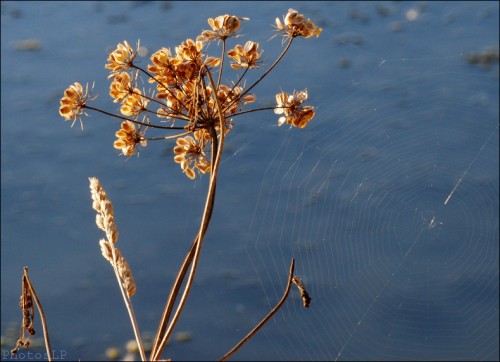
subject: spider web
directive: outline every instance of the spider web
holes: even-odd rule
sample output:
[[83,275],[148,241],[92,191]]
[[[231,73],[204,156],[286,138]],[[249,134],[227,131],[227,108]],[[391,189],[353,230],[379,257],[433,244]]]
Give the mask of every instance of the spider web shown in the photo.
[[[351,70],[332,67],[328,73],[321,73],[322,80],[309,89],[319,99],[318,116],[306,130],[265,128],[252,143],[237,150],[238,161],[222,165],[227,168],[236,167],[246,152],[261,160],[265,167],[258,184],[238,179],[239,187],[257,198],[253,202],[243,197],[237,204],[252,203],[244,249],[251,271],[256,274],[268,309],[272,308],[282,295],[291,257],[296,258],[296,274],[301,276],[312,298],[310,310],[303,310],[298,291],[294,290],[282,310],[256,338],[263,355],[245,348],[236,358],[267,358],[284,360],[461,359],[497,359],[498,353],[498,76],[469,66],[462,51],[446,49],[446,56],[438,44],[423,57],[414,55],[421,44],[416,40],[395,52],[395,58],[383,58],[377,50],[355,47],[339,51],[361,60],[362,67]],[[337,60],[340,45],[324,56]],[[277,150],[269,155],[270,143]]]

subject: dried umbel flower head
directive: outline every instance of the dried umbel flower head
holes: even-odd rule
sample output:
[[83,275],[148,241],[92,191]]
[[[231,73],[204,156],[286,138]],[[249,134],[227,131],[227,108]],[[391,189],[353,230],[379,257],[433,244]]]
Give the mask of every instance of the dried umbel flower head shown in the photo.
[[87,103],[95,99],[95,97],[91,97],[87,84],[84,92],[82,85],[78,81],[71,85],[65,90],[63,98],[61,98],[60,103],[59,114],[66,120],[73,120],[72,127],[76,120],[80,120],[81,126],[83,130],[83,123],[81,119],[81,115],[87,115],[84,110]]
[[[123,155],[132,156],[138,148],[137,144],[145,146],[148,140],[158,140],[177,139],[174,149],[174,158],[188,178],[195,179],[196,173],[212,173],[220,144],[224,145],[224,138],[232,128],[234,117],[253,112],[274,109],[275,114],[280,114],[279,125],[286,123],[299,128],[305,127],[315,114],[314,107],[302,105],[307,98],[307,91],[295,92],[290,95],[284,92],[277,94],[277,106],[248,109],[243,108],[249,104],[256,102],[256,96],[249,92],[264,79],[282,59],[297,36],[307,38],[321,34],[321,29],[295,10],[290,9],[282,20],[276,19],[276,27],[288,42],[276,60],[248,88],[246,75],[251,71],[259,69],[262,63],[262,51],[258,43],[249,40],[226,51],[228,37],[238,37],[242,21],[250,19],[227,14],[208,19],[211,30],[205,30],[195,39],[187,39],[171,50],[167,48],[162,48],[153,53],[146,68],[142,68],[136,60],[140,47],[134,50],[126,40],[121,43],[109,54],[105,67],[110,70],[110,82],[109,94],[115,103],[119,103],[119,114],[114,114],[86,105],[92,99],[78,82],[67,89],[61,102],[60,113],[67,120],[80,118],[86,110],[97,111],[121,120],[121,127],[115,134],[114,148],[119,149]],[[216,57],[207,55],[208,43],[216,40],[222,45],[222,56]],[[180,130],[179,134],[146,138],[145,132]],[[242,70],[230,84],[223,81],[231,69]],[[153,89],[139,89],[138,84],[153,84]],[[230,62],[230,67],[224,66],[224,62]],[[208,149],[212,150],[207,158]],[[145,130],[140,132],[142,125]]]
[[276,98],[277,105],[274,110],[275,114],[283,114],[278,121],[278,125],[280,126],[286,122],[291,125],[297,127],[302,128],[306,127],[308,123],[315,115],[314,107],[310,106],[303,106],[302,104],[308,97],[307,89],[302,91],[296,92],[289,96],[286,92],[277,93]]
[[146,111],[149,100],[142,96],[141,92],[138,88],[134,88],[122,101],[122,106],[121,104],[120,112],[125,116],[137,116],[144,111]]
[[136,127],[134,123],[130,121],[125,121],[121,123],[121,129],[114,134],[118,139],[114,143],[114,148],[121,150],[122,154],[126,156],[132,156],[134,153],[137,145],[139,144],[144,147],[148,146],[147,145],[147,141],[145,138],[143,133],[136,131]]
[[134,88],[132,86],[131,79],[130,75],[126,72],[121,72],[119,73],[115,73],[111,74],[110,79],[112,76],[113,80],[110,86],[110,91],[109,93],[112,98],[114,98],[114,103],[123,101],[126,97],[134,92]]
[[133,62],[137,54],[140,47],[140,44],[138,40],[137,47],[137,52],[132,49],[127,41],[124,41],[123,44],[121,43],[118,44],[116,49],[112,52],[110,54],[108,58],[108,64],[105,65],[105,67],[113,72],[117,72],[129,69],[133,67]]
[[204,148],[206,141],[202,135],[198,133],[197,136],[202,138],[198,139],[189,136],[178,138],[176,142],[177,144],[174,148],[174,161],[179,164],[184,173],[191,179],[194,179],[196,175],[194,169],[198,169],[199,172],[204,173],[210,172],[211,166],[209,161],[207,160]]
[[279,18],[276,18],[276,27],[279,32],[282,32],[285,37],[294,38],[300,36],[306,38],[314,36],[318,37],[323,30],[317,26],[309,19],[306,20],[303,14],[298,13],[295,9],[289,9],[287,14],[284,18],[283,24]]
[[226,14],[217,17],[208,19],[208,23],[213,30],[204,30],[197,40],[204,41],[224,40],[230,37],[237,37],[236,32],[240,27],[240,20],[249,20],[249,18],[241,18],[231,15]]
[[237,44],[235,48],[228,51],[228,56],[233,59],[235,63],[231,63],[231,68],[236,69],[254,69],[259,67],[260,59],[263,52],[258,53],[259,44],[252,41],[247,41],[244,46],[238,45]]

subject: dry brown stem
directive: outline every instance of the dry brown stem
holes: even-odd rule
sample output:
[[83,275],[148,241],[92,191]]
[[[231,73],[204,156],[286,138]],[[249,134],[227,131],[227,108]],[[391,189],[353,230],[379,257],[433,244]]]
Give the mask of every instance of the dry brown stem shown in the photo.
[[290,266],[289,274],[285,290],[283,296],[273,309],[252,329],[249,333],[228,352],[219,360],[224,361],[230,357],[254,335],[260,330],[265,323],[279,310],[284,303],[289,293],[292,282],[294,275],[293,276],[295,261],[293,257]]
[[[41,319],[44,338],[48,361],[52,361],[52,356],[47,324],[45,315],[40,301],[36,293],[28,275],[28,269],[25,265],[22,280],[22,293],[20,302],[20,306],[23,312],[23,320],[20,333],[20,337],[16,343],[15,347],[11,352],[14,356],[21,345],[28,349],[30,336],[35,334],[35,331],[33,327],[34,321],[34,316],[33,300],[37,307]],[[29,335],[26,339],[24,336],[24,332],[27,331]]]

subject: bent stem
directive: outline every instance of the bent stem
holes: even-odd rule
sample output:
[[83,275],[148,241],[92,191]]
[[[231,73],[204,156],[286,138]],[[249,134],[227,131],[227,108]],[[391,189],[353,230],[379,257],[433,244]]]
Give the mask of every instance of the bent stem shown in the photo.
[[256,334],[259,329],[279,310],[284,303],[289,293],[292,282],[294,269],[294,265],[295,261],[293,257],[292,259],[287,284],[284,293],[282,297],[275,307],[250,331],[243,339],[221,358],[220,361],[225,361],[230,357],[243,345],[252,337]]
[[165,334],[166,327],[174,306],[175,300],[177,296],[188,269],[191,264],[194,254],[196,244],[198,240],[198,236],[197,234],[191,246],[177,275],[174,283],[171,290],[162,315],[160,322],[153,345],[150,356],[150,360],[155,361],[158,355],[162,355],[161,354],[164,348],[164,344],[160,344],[160,338],[164,341],[163,337]]
[[[151,355],[153,360],[157,360],[161,355],[182,311],[193,283],[201,251],[202,244],[213,211],[215,196],[217,177],[224,143],[225,125],[225,121],[221,104],[217,96],[215,98],[219,119],[220,140],[218,142],[214,124],[208,128],[212,138],[212,167],[207,197],[201,223],[200,228],[191,248],[187,255],[183,264],[179,272],[166,306],[155,341]],[[191,267],[189,275],[177,308],[166,330],[164,326],[167,322],[176,299],[181,285],[190,264]],[[206,67],[212,89],[216,89],[214,81],[210,72]],[[161,331],[164,336],[159,336]],[[161,339],[160,344],[156,342]]]
[[24,269],[24,273],[23,278],[30,291],[34,301],[40,314],[40,320],[41,318],[43,332],[45,343],[47,354],[48,361],[52,361],[52,356],[47,324],[45,316],[43,309],[28,275],[28,269],[25,265]]

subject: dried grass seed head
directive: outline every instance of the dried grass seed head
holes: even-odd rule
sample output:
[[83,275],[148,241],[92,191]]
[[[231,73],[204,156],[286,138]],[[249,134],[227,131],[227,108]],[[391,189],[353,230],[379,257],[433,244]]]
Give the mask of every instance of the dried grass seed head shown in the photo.
[[117,265],[118,273],[121,279],[123,287],[127,290],[128,296],[131,297],[135,294],[136,290],[136,286],[131,269],[125,258],[124,259],[123,255],[119,257]]
[[98,213],[96,217],[96,222],[97,226],[105,232],[107,237],[109,241],[116,243],[118,239],[119,234],[116,225],[114,221],[114,212],[113,207],[111,202],[108,198],[106,193],[102,187],[98,179],[94,177],[89,178],[92,201],[92,206]]

